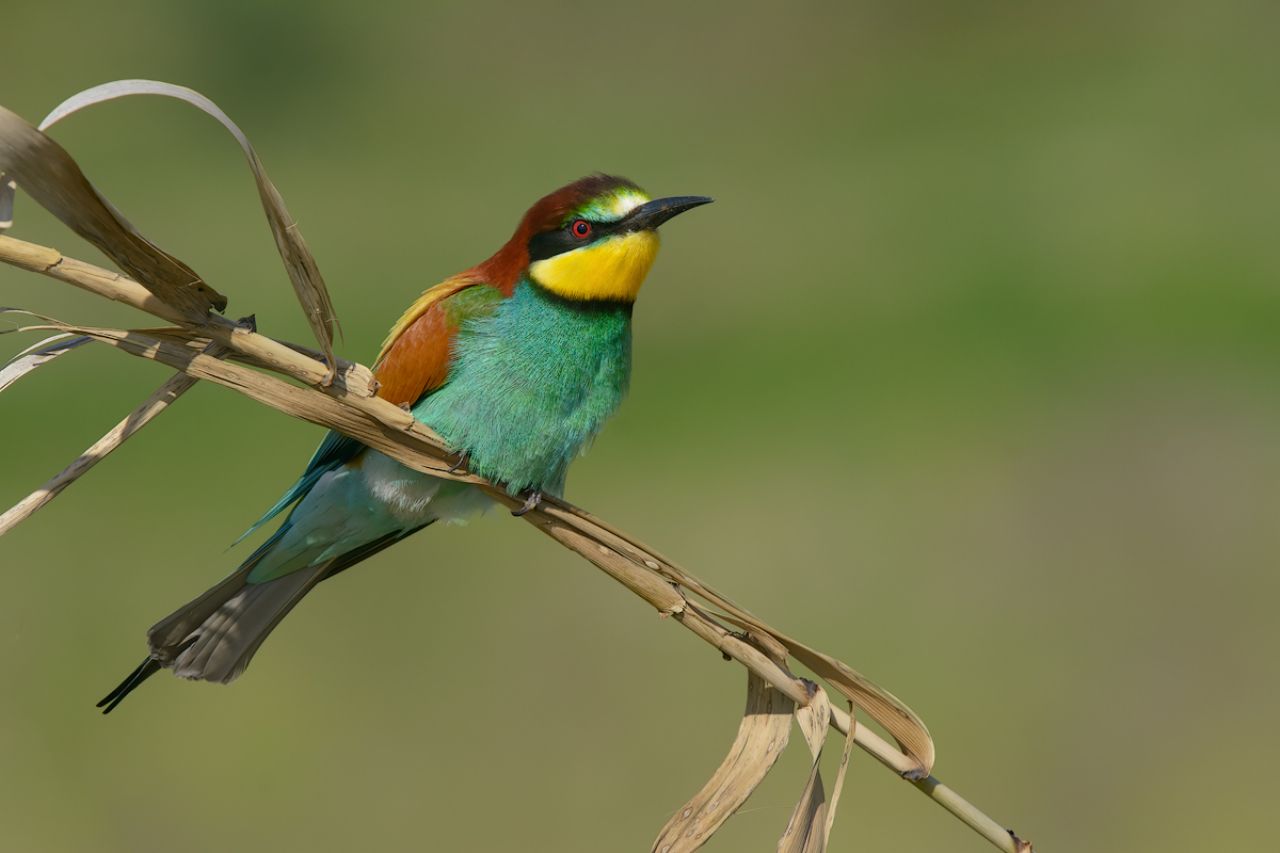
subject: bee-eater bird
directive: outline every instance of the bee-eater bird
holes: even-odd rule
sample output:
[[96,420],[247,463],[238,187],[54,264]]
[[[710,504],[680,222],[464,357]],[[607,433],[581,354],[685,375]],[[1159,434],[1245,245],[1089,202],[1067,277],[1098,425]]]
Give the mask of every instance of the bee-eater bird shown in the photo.
[[[675,215],[712,200],[689,195],[651,200],[634,182],[618,177],[596,175],[577,180],[537,201],[524,216],[511,239],[489,259],[425,291],[392,328],[374,365],[379,397],[403,406],[444,438],[470,471],[505,486],[512,495],[527,494],[524,510],[534,507],[542,494],[561,495],[568,468],[620,404],[630,379],[632,305],[659,249],[658,227]],[[477,487],[417,472],[353,439],[331,431],[317,449],[299,480],[250,528],[249,533],[288,509],[283,523],[233,574],[153,626],[148,633],[149,653],[140,666],[98,704],[107,713],[154,672],[166,667],[182,678],[227,683],[241,674],[269,633],[313,587],[433,523],[464,520],[492,503]]]

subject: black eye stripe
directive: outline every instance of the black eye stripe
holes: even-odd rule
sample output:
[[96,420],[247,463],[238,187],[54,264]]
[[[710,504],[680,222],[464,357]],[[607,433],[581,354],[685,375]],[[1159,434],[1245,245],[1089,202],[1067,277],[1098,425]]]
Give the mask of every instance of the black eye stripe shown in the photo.
[[592,244],[606,237],[624,230],[626,219],[613,223],[587,222],[591,230],[585,239],[573,235],[573,227],[582,217],[575,217],[557,229],[537,234],[530,239],[528,249],[531,262],[546,259],[571,250]]

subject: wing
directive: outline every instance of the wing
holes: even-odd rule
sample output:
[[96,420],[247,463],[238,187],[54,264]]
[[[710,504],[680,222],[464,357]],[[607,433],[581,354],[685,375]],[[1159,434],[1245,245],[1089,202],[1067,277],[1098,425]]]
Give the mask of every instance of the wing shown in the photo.
[[357,455],[364,446],[357,441],[337,432],[329,431],[313,455],[302,475],[277,502],[232,543],[232,548],[287,508],[304,497],[324,474],[344,464]]
[[504,297],[501,291],[468,275],[450,279],[426,291],[392,329],[374,366],[374,374],[379,383],[378,396],[402,406],[414,405],[423,397],[444,385],[448,378],[454,342],[462,323],[490,314]]
[[[392,328],[374,364],[374,374],[379,383],[378,396],[398,405],[411,405],[447,382],[454,340],[460,326],[468,320],[490,314],[504,297],[501,291],[483,282],[472,272],[448,279],[424,292]],[[259,519],[232,544],[238,543],[306,495],[324,474],[347,463],[365,448],[361,442],[331,430],[316,450],[299,480]]]

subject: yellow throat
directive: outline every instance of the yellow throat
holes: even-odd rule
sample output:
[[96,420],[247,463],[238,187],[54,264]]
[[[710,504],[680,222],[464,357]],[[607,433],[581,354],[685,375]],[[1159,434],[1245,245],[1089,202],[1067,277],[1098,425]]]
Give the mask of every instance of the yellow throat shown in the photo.
[[658,251],[659,239],[656,231],[644,230],[609,237],[599,242],[534,262],[529,266],[529,275],[537,284],[562,297],[573,300],[634,301]]

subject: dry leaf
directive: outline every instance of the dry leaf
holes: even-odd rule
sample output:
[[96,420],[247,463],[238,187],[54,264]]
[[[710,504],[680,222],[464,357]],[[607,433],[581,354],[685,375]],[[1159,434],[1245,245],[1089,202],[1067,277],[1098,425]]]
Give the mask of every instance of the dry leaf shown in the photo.
[[769,772],[788,742],[793,702],[754,673],[749,671],[746,708],[735,741],[723,762],[703,788],[666,823],[653,846],[654,853],[684,853],[698,849],[747,799]]
[[68,333],[58,333],[35,344],[13,357],[0,371],[0,392],[23,376],[44,364],[92,340],[85,336],[75,336]]
[[824,853],[826,846],[828,821],[825,793],[820,772],[820,760],[830,720],[830,706],[825,692],[819,686],[808,705],[797,709],[794,716],[812,756],[811,770],[801,797],[794,809],[787,826],[778,844],[778,853]]
[[854,707],[850,701],[849,706],[849,724],[836,777],[827,807],[826,836],[829,844],[830,836],[841,794],[857,733],[857,723],[853,713]]
[[14,182],[0,174],[0,233],[12,226],[15,189]]
[[935,751],[932,738],[923,721],[903,702],[841,661],[817,651],[800,642],[781,634],[774,634],[792,656],[829,683],[886,729],[908,755],[915,759],[920,765],[914,772],[906,774],[907,778],[916,780],[929,776],[935,760]]
[[[72,158],[58,144],[11,111],[0,106],[0,172],[21,184],[24,190],[71,229],[112,258],[117,265],[165,303],[194,322],[203,322],[211,309],[224,310],[227,299],[210,287],[190,268],[146,239],[90,184]],[[11,206],[11,201],[0,202],[0,208]]]
[[[650,568],[699,596],[722,611],[720,617],[747,631],[771,638],[785,647],[788,653],[829,683],[890,733],[905,753],[916,762],[917,767],[903,775],[915,782],[930,775],[935,759],[934,742],[922,719],[905,703],[838,659],[821,653],[777,630],[661,555],[651,552],[652,556],[639,556]],[[639,550],[628,545],[625,535],[590,515],[579,510],[575,514],[619,537],[624,551],[640,555]]]
[[93,87],[71,97],[51,111],[41,124],[42,130],[76,112],[92,105],[132,95],[150,95],[174,98],[194,106],[217,120],[239,143],[253,173],[261,202],[287,273],[310,325],[330,366],[334,365],[333,337],[337,319],[326,285],[315,261],[276,187],[270,180],[256,152],[241,129],[210,99],[191,89],[158,81],[142,80],[119,80]]
[[930,775],[935,758],[933,739],[922,719],[905,703],[841,661],[817,651],[777,630],[684,570],[678,564],[649,549],[640,547],[623,532],[579,508],[563,505],[566,511],[598,528],[620,552],[630,555],[635,561],[702,598],[721,611],[718,617],[762,638],[770,638],[824,679],[889,732],[909,758],[916,762],[916,767],[902,775],[916,782]]
[[724,612],[720,617],[746,630],[770,637],[784,647],[789,654],[833,686],[847,699],[863,710],[890,733],[905,753],[917,762],[917,768],[903,775],[914,781],[930,775],[935,758],[935,750],[932,738],[922,719],[908,706],[896,697],[840,660],[817,651],[779,631],[733,603],[668,561],[662,569],[667,576],[706,599]]

